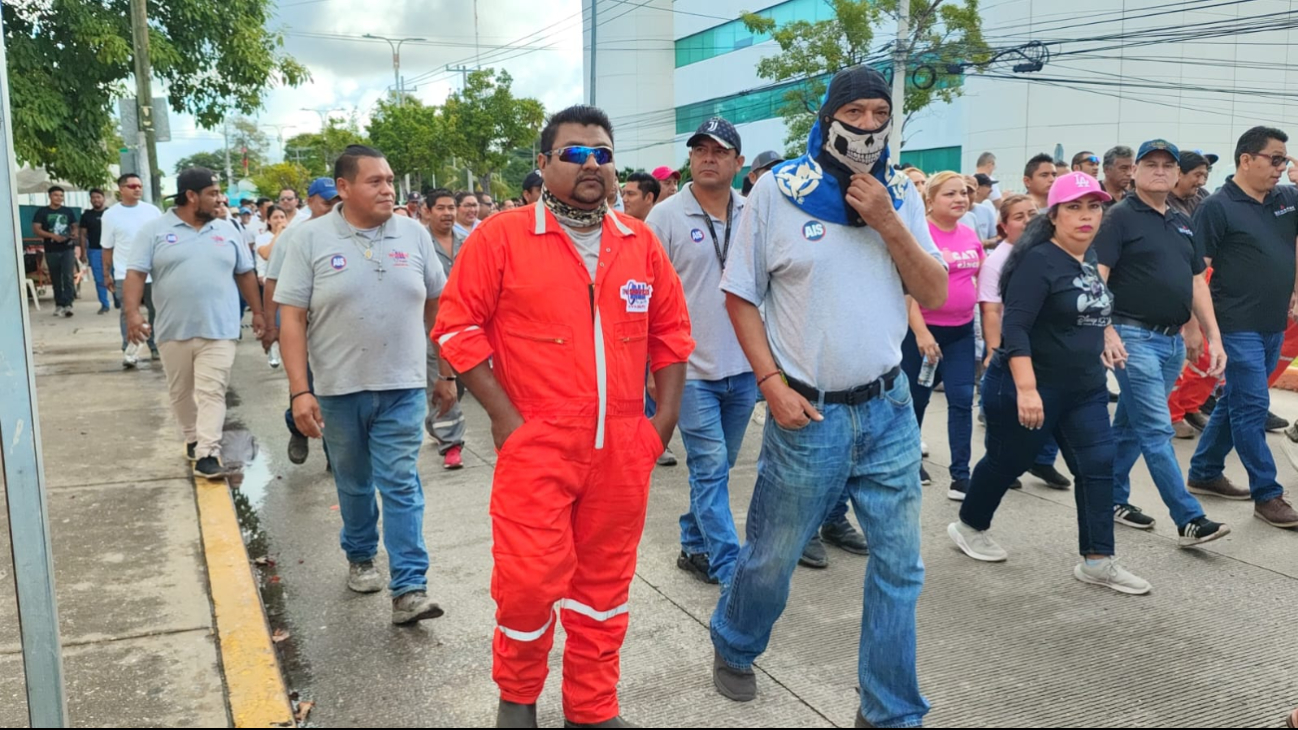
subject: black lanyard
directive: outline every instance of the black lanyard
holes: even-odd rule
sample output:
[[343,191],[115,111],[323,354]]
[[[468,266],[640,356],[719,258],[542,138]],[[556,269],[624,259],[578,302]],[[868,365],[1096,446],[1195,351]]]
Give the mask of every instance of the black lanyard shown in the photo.
[[[733,194],[728,198],[726,217],[724,241],[724,247],[718,240],[710,213],[704,210],[705,221],[714,245],[714,250],[721,267],[724,271],[730,243],[732,210],[733,210]],[[691,185],[691,194],[698,200]]]

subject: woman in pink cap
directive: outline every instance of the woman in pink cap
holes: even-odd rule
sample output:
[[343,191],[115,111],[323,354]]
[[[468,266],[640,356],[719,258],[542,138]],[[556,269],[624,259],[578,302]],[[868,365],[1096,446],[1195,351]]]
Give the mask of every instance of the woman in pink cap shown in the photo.
[[[929,231],[948,268],[948,296],[943,306],[932,310],[922,308],[913,300],[908,300],[910,329],[902,345],[902,368],[909,380],[915,414],[921,428],[933,389],[939,382],[944,384],[948,408],[947,424],[951,481],[947,497],[957,501],[963,499],[969,485],[972,431],[972,407],[976,366],[974,316],[977,299],[976,278],[986,254],[975,231],[960,223],[970,204],[965,178],[958,173],[943,171],[928,179],[924,195],[927,206]],[[931,382],[920,382],[926,362],[935,368]],[[921,484],[931,484],[926,470],[920,466]]]
[[983,382],[983,407],[987,423],[986,454],[976,467],[957,522],[950,524],[948,533],[965,555],[986,562],[1003,562],[1009,556],[987,533],[1001,500],[1015,478],[1029,468],[1048,437],[1053,434],[1077,482],[1075,490],[1082,561],[1073,572],[1078,580],[1135,596],[1150,592],[1150,584],[1116,563],[1112,512],[1114,444],[1109,413],[1106,368],[1123,364],[1103,361],[1105,328],[1110,324],[1113,298],[1099,274],[1091,245],[1103,216],[1103,204],[1112,199],[1094,178],[1079,171],[1057,178],[1048,195],[1048,211],[1032,220],[1004,266],[1000,282],[1004,307],[1001,344],[994,355]]

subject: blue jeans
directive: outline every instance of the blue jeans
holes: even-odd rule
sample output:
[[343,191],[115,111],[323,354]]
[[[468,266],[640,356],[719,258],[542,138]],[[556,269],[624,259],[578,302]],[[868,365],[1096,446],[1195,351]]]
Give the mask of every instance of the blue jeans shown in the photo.
[[987,425],[985,442],[986,454],[974,469],[970,487],[960,510],[960,521],[977,530],[989,530],[994,515],[1011,483],[1033,464],[1047,438],[1053,434],[1076,481],[1074,492],[1077,505],[1080,553],[1084,555],[1114,555],[1113,491],[1114,449],[1113,433],[1109,419],[1107,387],[1088,390],[1073,390],[1037,385],[1044,409],[1044,423],[1041,429],[1031,431],[1019,423],[1016,385],[1011,373],[998,355],[989,366],[983,380],[982,399]]
[[[930,330],[943,354],[937,365],[933,386],[944,382],[948,408],[947,430],[951,458],[950,475],[953,480],[968,480],[970,476],[972,429],[972,409],[976,365],[974,329],[971,323],[954,327],[930,326]],[[932,388],[919,385],[917,381],[924,359],[919,351],[914,333],[908,331],[902,345],[902,367],[911,383],[911,389],[917,420],[921,428],[932,393]]]
[[907,378],[899,376],[887,394],[855,406],[827,405],[820,409],[825,418],[796,431],[785,430],[769,417],[765,426],[756,484],[748,514],[745,543],[740,552],[732,583],[723,593],[711,621],[712,641],[722,659],[733,668],[748,668],[767,647],[773,625],[786,607],[791,577],[803,549],[846,486],[872,550],[865,577],[858,664],[861,711],[870,724],[880,727],[919,727],[930,705],[920,693],[916,671],[916,606],[925,575],[920,555],[920,440]]
[[427,408],[424,388],[386,391],[366,391],[340,396],[320,396],[318,400],[325,425],[324,439],[330,453],[343,523],[339,542],[350,563],[372,560],[377,553],[379,508],[375,496],[376,487],[383,504],[383,536],[390,562],[390,588],[393,598],[414,591],[426,590],[429,559],[422,533],[424,496],[416,465],[422,441],[422,424]]
[[679,427],[687,458],[690,487],[690,508],[680,519],[682,549],[689,554],[705,553],[709,556],[710,576],[725,584],[730,583],[739,550],[739,542],[731,509],[728,486],[729,472],[737,460],[755,404],[757,388],[754,373],[749,372],[719,380],[688,380],[683,391]]
[[1204,431],[1190,465],[1190,479],[1198,481],[1215,479],[1223,474],[1226,455],[1235,447],[1248,474],[1250,491],[1255,502],[1262,503],[1283,495],[1283,488],[1278,484],[1275,462],[1265,439],[1265,427],[1269,406],[1268,375],[1277,366],[1284,337],[1283,333],[1234,332],[1221,335],[1227,359],[1225,387]]
[[[87,259],[95,282],[97,295],[101,308],[109,308],[110,304],[103,267],[101,249],[87,249]],[[116,294],[114,294],[114,301],[116,301]]]
[[1125,367],[1114,370],[1120,386],[1120,396],[1112,424],[1116,451],[1114,463],[1114,504],[1127,504],[1130,500],[1130,472],[1142,454],[1156,486],[1176,525],[1181,527],[1204,515],[1201,505],[1187,490],[1172,444],[1174,434],[1167,402],[1184,365],[1186,348],[1180,335],[1168,336],[1130,325],[1115,325],[1115,329],[1122,339],[1129,357]]

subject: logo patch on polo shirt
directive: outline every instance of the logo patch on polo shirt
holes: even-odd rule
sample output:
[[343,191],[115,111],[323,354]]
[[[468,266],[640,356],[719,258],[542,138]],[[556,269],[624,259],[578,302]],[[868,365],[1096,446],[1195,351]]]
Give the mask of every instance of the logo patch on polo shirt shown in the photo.
[[1290,206],[1282,207],[1274,212],[1275,217],[1279,217],[1289,213],[1295,212],[1296,208],[1292,205]]
[[407,252],[398,251],[393,251],[389,253],[389,257],[393,260],[393,265],[397,267],[409,267],[409,261]]
[[168,233],[165,237],[166,242],[174,244],[178,241],[178,237],[173,233]]
[[212,238],[213,241],[219,243],[223,243],[227,240],[223,236],[217,235],[213,235]]
[[345,256],[340,255],[334,255],[330,260],[330,264],[333,269],[341,271],[346,267],[347,263]]
[[1193,231],[1189,228],[1185,226],[1178,226],[1177,229],[1180,233],[1193,238]]
[[690,235],[691,239],[696,243],[700,243],[704,240],[704,236],[703,232],[699,229],[696,228],[691,230]]
[[819,221],[811,220],[804,224],[802,231],[804,238],[809,241],[817,241],[823,238],[826,232],[825,224]]
[[631,279],[620,289],[620,297],[626,301],[626,311],[632,313],[644,313],[648,311],[649,303],[652,295],[653,287],[647,283],[641,282]]

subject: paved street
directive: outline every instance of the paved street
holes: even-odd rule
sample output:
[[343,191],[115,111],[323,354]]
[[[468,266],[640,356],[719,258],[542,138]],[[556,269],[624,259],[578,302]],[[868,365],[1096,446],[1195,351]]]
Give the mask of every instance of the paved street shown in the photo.
[[[924,434],[933,449],[923,517],[928,580],[919,608],[921,684],[933,705],[932,726],[1139,726],[1144,727],[1277,726],[1298,697],[1298,648],[1293,611],[1298,602],[1298,534],[1273,529],[1252,517],[1250,503],[1211,501],[1209,515],[1232,524],[1235,533],[1205,550],[1178,551],[1173,529],[1142,465],[1133,499],[1160,520],[1153,535],[1119,527],[1119,549],[1128,565],[1155,584],[1151,597],[1125,597],[1074,581],[1076,532],[1072,494],[1051,492],[1029,479],[1025,492],[1008,496],[995,527],[1012,560],[1002,565],[979,565],[958,554],[944,534],[956,506],[946,500],[944,401],[938,396]],[[281,648],[290,685],[316,704],[311,720],[323,726],[490,726],[497,698],[490,677],[490,638],[493,631],[487,505],[494,458],[484,413],[472,404],[466,470],[445,474],[433,448],[426,445],[421,468],[428,504],[425,533],[433,558],[430,589],[447,610],[446,617],[409,630],[390,627],[386,597],[352,595],[344,588],[345,562],[337,546],[337,498],[317,446],[306,466],[293,467],[284,456],[284,375],[269,369],[253,344],[243,343],[236,369],[231,424],[251,432],[262,447],[241,487],[250,505],[250,552],[264,551],[277,563],[265,582],[272,623],[293,635]],[[718,593],[676,569],[678,516],[688,498],[685,466],[657,470],[632,598],[631,629],[623,655],[623,714],[642,726],[850,726],[856,704],[855,671],[864,560],[832,549],[828,571],[798,570],[790,603],[759,666],[760,700],[745,706],[716,696],[710,680],[711,650],[706,625]],[[760,426],[754,424],[734,476],[732,502],[741,523],[753,484]],[[560,634],[540,710],[542,726],[562,725],[558,680]],[[1271,437],[1286,484],[1298,482],[1279,435]],[[1298,397],[1276,392],[1278,412],[1298,416]],[[1187,464],[1192,442],[1177,442]],[[1236,460],[1229,473],[1244,477]]]
[[[976,564],[956,552],[944,535],[956,507],[945,499],[944,401],[938,396],[924,434],[933,449],[923,517],[928,580],[920,605],[920,671],[934,726],[1007,726],[1274,727],[1298,698],[1298,652],[1293,607],[1298,604],[1298,537],[1253,520],[1249,503],[1211,501],[1209,515],[1231,523],[1235,533],[1205,550],[1177,551],[1168,518],[1141,466],[1134,499],[1160,520],[1153,535],[1118,527],[1119,549],[1128,565],[1155,584],[1152,596],[1133,599],[1079,584],[1071,576],[1076,535],[1071,493],[1050,492],[1035,483],[1006,499],[995,532],[1012,557],[1003,565]],[[221,725],[227,721],[193,503],[158,370],[122,374],[113,355],[116,329],[106,316],[56,320],[34,313],[45,448],[73,719],[77,725]],[[269,369],[254,342],[240,344],[227,427],[227,459],[247,461],[235,492],[250,556],[271,559],[259,574],[272,625],[291,634],[278,648],[290,687],[315,704],[310,723],[323,726],[405,727],[490,726],[497,700],[490,678],[490,639],[493,628],[487,508],[493,460],[484,413],[472,403],[467,469],[447,475],[430,446],[421,462],[427,497],[426,538],[433,554],[432,589],[448,615],[411,630],[389,626],[387,597],[352,595],[344,588],[345,562],[337,546],[337,500],[317,444],[307,465],[294,468],[284,456],[284,374]],[[717,589],[697,583],[676,569],[677,518],[687,499],[686,470],[682,467],[657,470],[632,603],[631,631],[624,651],[622,693],[625,715],[641,726],[850,726],[855,706],[855,661],[864,560],[832,549],[828,571],[799,569],[788,609],[759,665],[760,700],[743,706],[721,699],[711,688],[707,623]],[[0,600],[5,629],[0,646],[0,723],[21,724],[23,710],[10,580]],[[734,504],[741,523],[752,486],[760,427],[754,424],[734,480]],[[561,725],[557,670],[541,703],[542,725]],[[1283,436],[1271,436],[1286,484],[1298,483]],[[1276,412],[1298,416],[1298,396],[1276,392]],[[1177,442],[1187,461],[1193,443]]]

